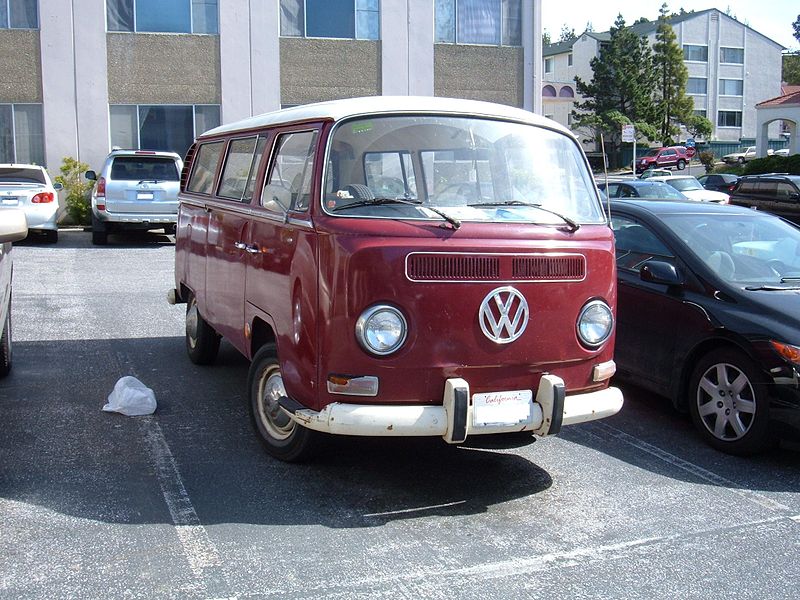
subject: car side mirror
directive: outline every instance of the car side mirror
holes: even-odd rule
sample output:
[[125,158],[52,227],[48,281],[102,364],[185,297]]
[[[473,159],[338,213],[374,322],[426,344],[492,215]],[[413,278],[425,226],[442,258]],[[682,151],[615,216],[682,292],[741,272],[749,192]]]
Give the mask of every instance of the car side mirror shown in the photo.
[[58,182],[57,182],[53,184],[53,186],[54,190],[59,191],[60,191],[63,189],[64,185]]
[[800,200],[800,193],[790,193],[789,196],[790,199],[795,200],[795,201]]
[[641,280],[646,282],[667,285],[681,285],[685,282],[674,265],[667,262],[656,260],[650,260],[643,265],[640,272],[640,276]]
[[93,180],[95,181],[97,180],[97,176],[95,172],[96,171],[91,170],[87,170],[84,175],[85,179],[89,180]]

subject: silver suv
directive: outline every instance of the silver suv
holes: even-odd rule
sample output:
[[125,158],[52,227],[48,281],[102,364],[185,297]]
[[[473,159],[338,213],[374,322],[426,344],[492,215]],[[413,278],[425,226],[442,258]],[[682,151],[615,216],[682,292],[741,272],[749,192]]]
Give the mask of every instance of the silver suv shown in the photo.
[[178,198],[182,160],[178,154],[171,152],[140,150],[114,150],[109,154],[99,175],[93,171],[86,171],[85,178],[96,181],[92,194],[92,242],[97,245],[106,245],[108,234],[126,229],[150,229],[163,228],[166,233],[174,233],[177,219]]

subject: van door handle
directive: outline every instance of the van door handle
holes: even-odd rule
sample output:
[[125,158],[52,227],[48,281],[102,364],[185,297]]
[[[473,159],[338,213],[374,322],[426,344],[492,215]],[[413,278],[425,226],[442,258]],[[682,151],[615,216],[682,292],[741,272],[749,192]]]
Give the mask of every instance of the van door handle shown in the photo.
[[261,251],[259,247],[255,244],[249,245],[243,242],[239,241],[234,243],[235,248],[246,251],[251,254],[259,254]]

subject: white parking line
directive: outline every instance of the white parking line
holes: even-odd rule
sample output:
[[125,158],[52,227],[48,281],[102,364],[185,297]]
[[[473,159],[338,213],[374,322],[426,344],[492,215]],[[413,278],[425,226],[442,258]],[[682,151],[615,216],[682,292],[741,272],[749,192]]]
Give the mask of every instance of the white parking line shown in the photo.
[[672,454],[660,448],[628,434],[621,430],[600,421],[593,421],[589,427],[601,430],[607,434],[627,444],[645,452],[673,466],[683,470],[709,483],[726,488],[731,492],[736,494],[769,510],[790,512],[792,510],[787,506],[764,495],[754,491],[740,489],[737,483]]

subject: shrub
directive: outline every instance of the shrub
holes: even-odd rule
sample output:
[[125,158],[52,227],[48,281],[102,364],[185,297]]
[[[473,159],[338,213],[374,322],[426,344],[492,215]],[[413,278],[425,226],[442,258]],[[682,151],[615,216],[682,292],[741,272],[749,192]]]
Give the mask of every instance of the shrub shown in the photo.
[[89,165],[81,162],[71,157],[64,157],[60,170],[61,174],[54,179],[63,185],[66,195],[66,211],[70,222],[79,225],[86,225],[90,224],[91,208],[89,194],[93,186],[93,182],[88,182],[83,179],[84,172],[89,169]]
[[713,152],[707,150],[699,153],[698,157],[701,163],[705,168],[706,173],[710,173],[714,170],[716,159]]
[[747,163],[744,168],[744,174],[785,173],[800,175],[800,155],[797,154],[786,157],[773,155],[761,158],[755,159]]

